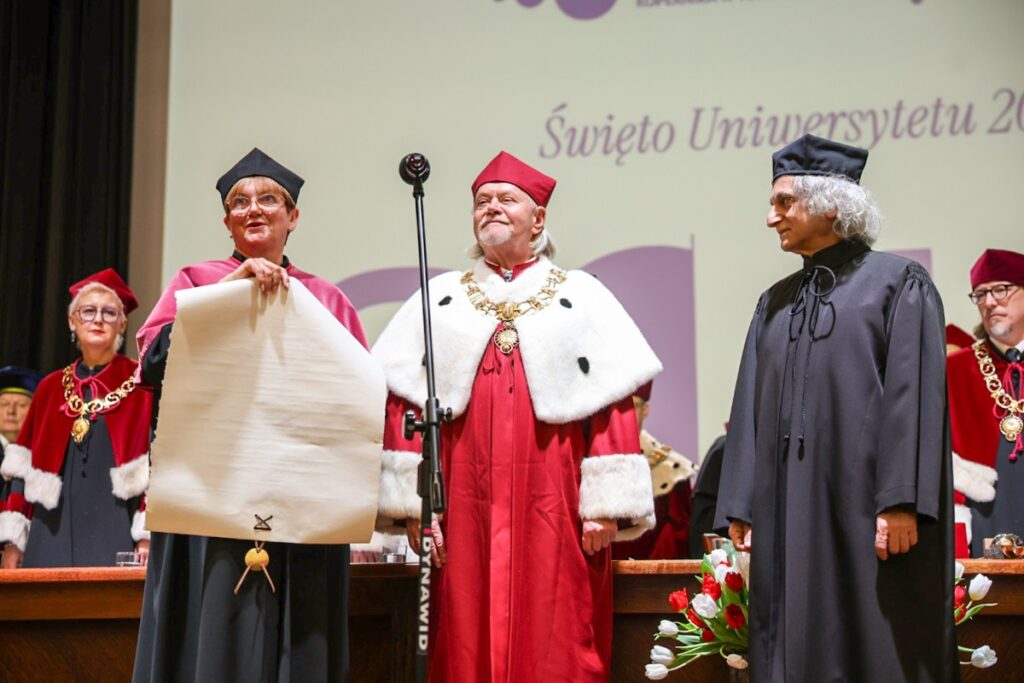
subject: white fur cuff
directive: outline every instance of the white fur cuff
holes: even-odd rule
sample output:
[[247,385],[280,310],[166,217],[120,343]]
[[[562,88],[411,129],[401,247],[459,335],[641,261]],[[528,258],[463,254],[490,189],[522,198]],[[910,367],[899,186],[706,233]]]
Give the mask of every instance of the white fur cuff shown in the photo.
[[148,487],[150,471],[149,453],[145,453],[118,467],[110,468],[110,474],[112,485],[112,491],[115,496],[123,500],[127,500],[138,496],[145,492]]
[[390,533],[404,533],[403,520],[420,519],[422,502],[417,490],[417,478],[418,468],[422,458],[421,454],[408,451],[400,451],[384,450],[382,454],[382,466],[380,482],[378,519],[376,526],[379,531]]
[[643,455],[635,454],[590,456],[583,460],[580,490],[580,517],[585,520],[612,519],[628,521],[633,527],[620,530],[616,540],[631,540],[655,525],[654,506],[650,470],[647,460]]
[[953,479],[954,489],[962,493],[973,501],[980,502],[988,502],[994,500],[996,493],[995,486],[998,476],[995,469],[966,459],[953,452]]
[[25,447],[15,444],[10,444],[4,450],[4,455],[2,465],[0,465],[0,476],[7,480],[15,478],[20,478],[25,479],[28,473],[31,469],[31,451]]
[[963,523],[965,526],[967,543],[970,544],[972,539],[972,513],[970,508],[964,505],[954,505],[954,519],[955,523]]
[[144,510],[138,511],[134,514],[131,529],[131,533],[132,539],[136,542],[144,540],[150,540],[150,533],[146,528],[146,513]]
[[58,475],[33,468],[30,468],[25,479],[25,487],[24,496],[27,502],[39,503],[49,510],[55,509],[59,503],[62,486],[62,480]]
[[0,545],[6,542],[8,542],[16,546],[23,553],[26,547],[31,523],[29,519],[19,512],[8,511],[0,512]]

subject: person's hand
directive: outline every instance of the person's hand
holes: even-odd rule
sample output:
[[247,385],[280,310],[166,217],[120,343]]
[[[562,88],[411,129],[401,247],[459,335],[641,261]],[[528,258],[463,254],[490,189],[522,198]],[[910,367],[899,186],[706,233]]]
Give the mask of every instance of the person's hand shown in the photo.
[[615,539],[617,532],[617,521],[608,519],[583,520],[582,539],[582,548],[588,555],[592,555],[609,546]]
[[13,543],[8,543],[4,549],[2,563],[0,563],[0,569],[15,569],[19,568],[23,555],[22,551],[17,548]]
[[742,520],[733,520],[730,524],[729,531],[729,535],[734,547],[738,551],[750,551],[752,535],[751,524]]
[[[441,527],[439,517],[435,515],[432,519],[432,537],[433,541],[431,553],[434,566],[439,568],[445,564],[446,560],[446,547],[444,535]],[[422,552],[420,544],[421,534],[420,520],[416,519],[408,519],[406,522],[406,530],[410,548],[418,555]]]
[[147,566],[150,547],[150,540],[139,540],[135,546],[135,550],[138,556],[139,563],[143,566]]
[[250,278],[254,278],[261,292],[268,294],[273,293],[278,287],[283,285],[286,290],[289,286],[289,277],[286,269],[263,258],[249,258],[233,271],[221,278],[220,282],[224,282]]
[[918,541],[917,522],[916,512],[892,509],[880,513],[876,519],[876,529],[875,546],[876,554],[880,560],[887,560],[890,554],[899,554],[908,552]]

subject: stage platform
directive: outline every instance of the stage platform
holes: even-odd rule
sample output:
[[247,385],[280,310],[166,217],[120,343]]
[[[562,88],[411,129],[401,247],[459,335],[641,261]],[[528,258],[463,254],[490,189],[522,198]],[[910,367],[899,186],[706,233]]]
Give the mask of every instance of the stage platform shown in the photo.
[[[70,569],[0,571],[0,682],[61,681],[116,683],[130,680],[145,573],[144,568],[86,568]],[[358,564],[352,567],[350,618],[351,622],[352,683],[405,683],[412,681],[417,575],[416,565]],[[669,616],[668,593],[687,585],[692,593],[697,590],[697,561],[616,561],[613,683],[646,682],[643,672],[659,619]],[[986,600],[1000,603],[958,630],[961,642],[994,647],[1000,660],[994,669],[981,670],[963,666],[964,682],[1024,680],[1024,561],[973,561],[966,561],[966,574],[985,573],[995,582]],[[685,675],[673,674],[668,679],[696,683],[728,680],[728,670],[720,659],[708,658],[688,666]]]

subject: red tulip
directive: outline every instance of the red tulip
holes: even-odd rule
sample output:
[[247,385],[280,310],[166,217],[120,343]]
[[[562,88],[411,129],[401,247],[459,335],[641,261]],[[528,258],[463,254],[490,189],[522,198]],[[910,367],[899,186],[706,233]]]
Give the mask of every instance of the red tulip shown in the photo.
[[725,618],[726,622],[731,628],[738,629],[743,627],[746,623],[746,619],[739,604],[734,603],[725,607]]
[[706,625],[702,620],[695,612],[691,606],[686,612],[686,616],[691,623],[700,628],[705,629],[708,627]]
[[703,579],[702,588],[702,592],[712,599],[717,601],[721,596],[721,588],[713,575],[709,574],[705,574]]
[[958,584],[954,588],[954,608],[958,608],[963,605],[965,598],[967,594],[967,589],[963,586]]
[[707,643],[715,641],[715,634],[710,630],[706,629],[703,630],[701,635],[702,641]]
[[743,587],[743,580],[742,576],[739,572],[731,571],[725,575],[724,581],[728,588],[735,592],[740,592]]
[[669,601],[673,609],[678,612],[682,612],[687,608],[689,603],[688,596],[686,589],[681,589],[683,590],[676,591],[670,594]]

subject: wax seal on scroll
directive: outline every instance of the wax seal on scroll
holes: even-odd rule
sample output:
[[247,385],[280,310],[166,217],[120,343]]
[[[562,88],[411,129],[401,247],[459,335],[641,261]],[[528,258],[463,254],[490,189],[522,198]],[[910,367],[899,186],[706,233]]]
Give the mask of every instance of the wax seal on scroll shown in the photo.
[[[253,547],[248,550],[244,559],[246,567],[234,589],[236,596],[250,571],[262,572],[271,587],[272,593],[277,591],[267,568],[270,562],[269,554],[264,547],[266,542],[256,540]],[[263,519],[260,515],[254,514],[257,521],[253,527],[253,531],[273,531],[268,522],[273,518],[273,514]]]

